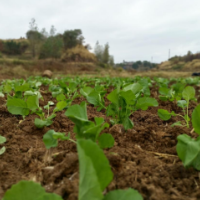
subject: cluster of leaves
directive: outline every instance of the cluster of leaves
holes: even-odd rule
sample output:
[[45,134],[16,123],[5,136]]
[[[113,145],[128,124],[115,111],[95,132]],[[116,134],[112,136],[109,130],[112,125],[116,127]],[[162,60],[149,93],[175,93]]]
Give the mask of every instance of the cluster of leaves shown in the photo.
[[199,136],[195,139],[192,138],[186,134],[179,135],[177,138],[178,142],[176,147],[178,156],[182,161],[185,167],[193,167],[198,170],[200,170],[200,122],[199,124],[200,116],[200,105],[198,105],[194,110],[192,114],[192,124],[195,131]]
[[133,128],[134,123],[130,120],[129,116],[136,110],[140,110],[139,109],[143,110],[147,110],[149,106],[158,106],[158,103],[156,99],[147,96],[142,96],[142,94],[145,95],[145,91],[146,92],[148,93],[148,89],[140,84],[136,83],[132,84],[126,85],[121,91],[119,87],[111,92],[112,93],[108,94],[107,99],[112,103],[108,106],[107,110],[107,114],[108,116],[112,116],[113,120],[112,119],[111,123],[116,124],[121,124],[124,126],[125,130]]
[[185,115],[176,114],[173,110],[172,112],[168,112],[167,110],[162,109],[158,109],[158,115],[161,119],[165,121],[169,120],[172,116],[178,116],[182,117],[185,121],[185,124],[183,125],[181,121],[176,122],[171,126],[179,125],[177,126],[187,126],[189,129],[189,123],[190,119],[188,114],[189,102],[192,100],[196,100],[195,97],[195,89],[193,87],[189,86],[186,86],[182,92],[182,95],[181,95],[184,100],[182,100],[181,101],[181,97],[179,98],[179,96],[176,98],[180,99],[180,100],[177,101],[177,106],[183,109],[183,114]]

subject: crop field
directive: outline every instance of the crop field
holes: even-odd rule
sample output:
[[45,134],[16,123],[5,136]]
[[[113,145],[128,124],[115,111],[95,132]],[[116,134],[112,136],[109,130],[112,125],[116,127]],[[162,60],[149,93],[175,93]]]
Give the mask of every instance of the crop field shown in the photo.
[[25,79],[2,80],[0,88],[0,199],[7,200],[140,200],[200,200],[200,78],[150,78],[146,77],[124,78],[93,78],[67,77],[50,79],[36,76]]

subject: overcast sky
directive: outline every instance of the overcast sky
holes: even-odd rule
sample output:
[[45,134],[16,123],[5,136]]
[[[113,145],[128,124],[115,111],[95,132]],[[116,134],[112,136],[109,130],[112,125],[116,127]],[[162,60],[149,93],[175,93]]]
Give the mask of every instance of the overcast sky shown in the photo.
[[51,25],[54,25],[58,33],[62,33],[66,30],[77,29],[81,29],[85,38],[86,43],[89,43],[93,48],[97,40],[103,45],[108,42],[110,46],[110,53],[114,56],[115,62],[145,60],[151,61],[152,57],[154,62],[161,62],[168,59],[168,53],[170,48],[171,56],[178,55],[185,55],[189,49],[194,53],[200,51],[200,0],[108,0],[43,0],[1,0],[0,7],[0,38],[5,39],[18,38],[25,35],[28,29],[31,18],[35,18],[37,24],[39,29],[45,28],[49,31]]

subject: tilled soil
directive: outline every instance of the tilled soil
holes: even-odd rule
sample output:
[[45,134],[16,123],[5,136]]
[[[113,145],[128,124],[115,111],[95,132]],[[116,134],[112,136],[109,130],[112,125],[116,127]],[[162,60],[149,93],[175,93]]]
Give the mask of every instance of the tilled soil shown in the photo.
[[[177,113],[181,113],[181,109],[177,107],[174,102],[163,102],[158,99],[157,92],[152,90],[152,96],[158,100],[159,104],[156,108],[152,107],[145,111],[137,111],[132,114],[131,119],[134,123],[134,128],[126,132],[121,125],[117,125],[111,126],[104,131],[113,135],[115,139],[115,144],[113,148],[104,150],[105,154],[108,158],[114,174],[114,178],[106,190],[133,188],[140,192],[145,200],[188,200],[196,200],[200,199],[200,172],[193,169],[185,169],[182,163],[177,156],[176,149],[177,140],[176,139],[178,135],[185,133],[193,137],[197,137],[197,133],[191,133],[192,128],[172,127],[169,125],[181,119],[177,117],[173,117],[169,121],[165,122],[160,119],[157,114],[157,110],[160,108],[170,111],[174,110]],[[52,160],[46,163],[44,161],[46,150],[42,140],[43,135],[50,129],[60,132],[71,133],[72,138],[76,139],[73,130],[74,124],[64,115],[65,111],[59,112],[51,126],[40,129],[36,128],[34,124],[35,115],[28,115],[23,122],[21,116],[14,116],[8,112],[5,105],[6,101],[5,98],[0,98],[0,135],[4,136],[8,139],[4,145],[6,148],[6,152],[0,156],[0,199],[11,186],[21,180],[31,180],[39,182],[45,188],[47,192],[53,192],[62,196],[64,200],[78,200],[78,180],[79,176],[78,157],[75,143],[68,141],[60,141],[58,147],[53,149],[53,155]],[[87,109],[88,113],[88,117],[91,121],[97,116],[104,118],[108,123],[110,118],[105,115],[105,109],[98,113],[92,105],[88,105]],[[45,100],[40,102],[41,106],[46,105],[49,100],[56,102],[49,92],[42,94]],[[197,103],[191,102],[189,114],[191,114]],[[73,104],[77,104],[86,99],[79,98],[74,100]]]

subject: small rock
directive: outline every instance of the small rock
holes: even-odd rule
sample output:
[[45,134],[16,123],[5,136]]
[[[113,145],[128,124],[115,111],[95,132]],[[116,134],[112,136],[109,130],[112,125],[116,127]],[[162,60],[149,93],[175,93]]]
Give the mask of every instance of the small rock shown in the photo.
[[51,78],[53,74],[52,71],[48,70],[45,70],[42,75],[44,77]]

